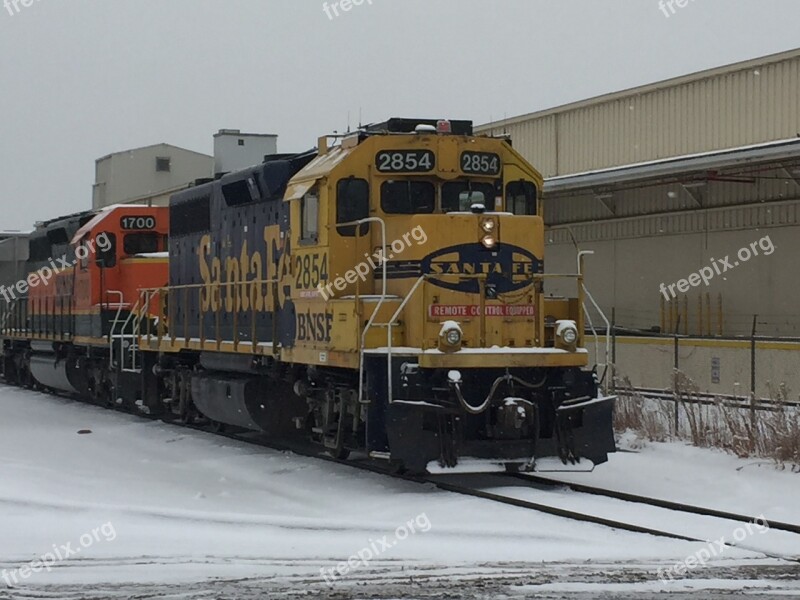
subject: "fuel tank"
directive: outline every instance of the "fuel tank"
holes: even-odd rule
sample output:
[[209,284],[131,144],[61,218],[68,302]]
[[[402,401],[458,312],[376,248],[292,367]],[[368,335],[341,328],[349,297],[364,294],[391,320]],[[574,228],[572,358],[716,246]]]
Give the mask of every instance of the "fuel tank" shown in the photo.
[[294,429],[294,419],[305,415],[307,411],[307,404],[292,394],[290,386],[262,377],[210,372],[194,374],[191,381],[192,399],[198,410],[205,416],[220,423],[255,431],[263,431],[276,436]]
[[43,386],[60,391],[71,393],[79,394],[79,391],[73,383],[76,380],[74,370],[68,359],[59,359],[53,354],[33,354],[30,358],[30,371],[35,380]]

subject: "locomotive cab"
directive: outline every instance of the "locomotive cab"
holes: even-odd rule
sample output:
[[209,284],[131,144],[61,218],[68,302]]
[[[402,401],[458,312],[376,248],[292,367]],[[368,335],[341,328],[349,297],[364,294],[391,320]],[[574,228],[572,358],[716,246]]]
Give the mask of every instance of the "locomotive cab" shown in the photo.
[[[100,337],[111,335],[114,326],[118,328],[140,299],[139,290],[164,286],[168,280],[168,250],[169,210],[164,207],[119,206],[101,212],[79,230],[72,241],[77,258],[74,270],[74,309],[78,319],[77,335]],[[149,301],[155,305],[156,298]],[[153,305],[151,313],[157,312]]]

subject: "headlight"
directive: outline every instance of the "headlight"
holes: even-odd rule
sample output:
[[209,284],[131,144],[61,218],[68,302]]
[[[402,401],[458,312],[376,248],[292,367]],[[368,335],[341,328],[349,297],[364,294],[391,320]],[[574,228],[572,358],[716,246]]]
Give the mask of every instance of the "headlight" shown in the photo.
[[462,335],[460,330],[454,329],[450,329],[446,334],[446,339],[447,343],[453,346],[459,345],[462,340]]
[[565,329],[562,334],[563,340],[568,344],[572,344],[576,343],[577,339],[577,331],[573,329]]
[[443,323],[439,336],[439,349],[443,352],[449,352],[447,353],[457,352],[461,349],[463,338],[463,334],[460,325],[454,321],[447,321]]
[[496,228],[496,222],[492,219],[484,219],[481,224],[482,229],[488,234],[494,232]]
[[483,245],[488,249],[491,249],[495,247],[497,242],[496,238],[492,235],[487,235],[481,240]]
[[574,348],[578,340],[579,334],[576,322],[571,320],[560,320],[556,322],[556,331],[557,345],[559,345]]

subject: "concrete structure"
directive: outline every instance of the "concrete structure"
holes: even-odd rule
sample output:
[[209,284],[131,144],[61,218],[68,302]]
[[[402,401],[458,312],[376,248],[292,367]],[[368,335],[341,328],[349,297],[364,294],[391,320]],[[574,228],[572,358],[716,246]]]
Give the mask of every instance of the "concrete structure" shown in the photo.
[[[25,262],[29,255],[29,232],[20,232],[16,231],[6,232],[0,231],[0,284],[9,287],[14,285],[19,281],[25,278]],[[6,302],[1,297],[0,304]]]
[[[765,336],[800,336],[800,311],[796,307],[800,284],[794,263],[800,242],[800,49],[478,127],[483,133],[510,134],[516,147],[546,175],[545,200],[548,242],[547,272],[575,271],[577,248],[596,251],[587,261],[587,284],[608,316],[615,308],[617,324],[627,329],[711,336],[750,335],[755,317],[757,332]],[[707,284],[695,274],[713,274]],[[663,293],[662,284],[673,292]]]
[[93,200],[92,205],[95,209],[114,204],[135,203],[150,203],[154,205],[166,205],[171,194],[192,184],[197,180],[213,177],[214,157],[163,143],[111,154],[96,160],[96,177],[93,189]]
[[214,137],[214,174],[221,174],[239,170],[260,164],[264,161],[264,156],[277,154],[277,135],[269,134],[262,134],[244,133],[234,129],[221,129]]

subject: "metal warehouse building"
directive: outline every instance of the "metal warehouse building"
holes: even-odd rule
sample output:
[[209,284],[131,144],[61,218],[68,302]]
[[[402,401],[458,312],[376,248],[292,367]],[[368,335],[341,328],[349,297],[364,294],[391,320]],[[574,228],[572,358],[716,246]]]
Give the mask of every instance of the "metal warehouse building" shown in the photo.
[[[546,176],[546,219],[548,226],[547,272],[575,271],[576,247],[597,253],[587,261],[587,285],[605,311],[616,313],[616,323],[623,328],[709,336],[750,335],[755,314],[759,335],[800,336],[800,280],[795,256],[800,255],[800,53],[798,49],[481,126],[479,132],[511,135],[515,146]],[[707,286],[695,274],[716,266]]]

